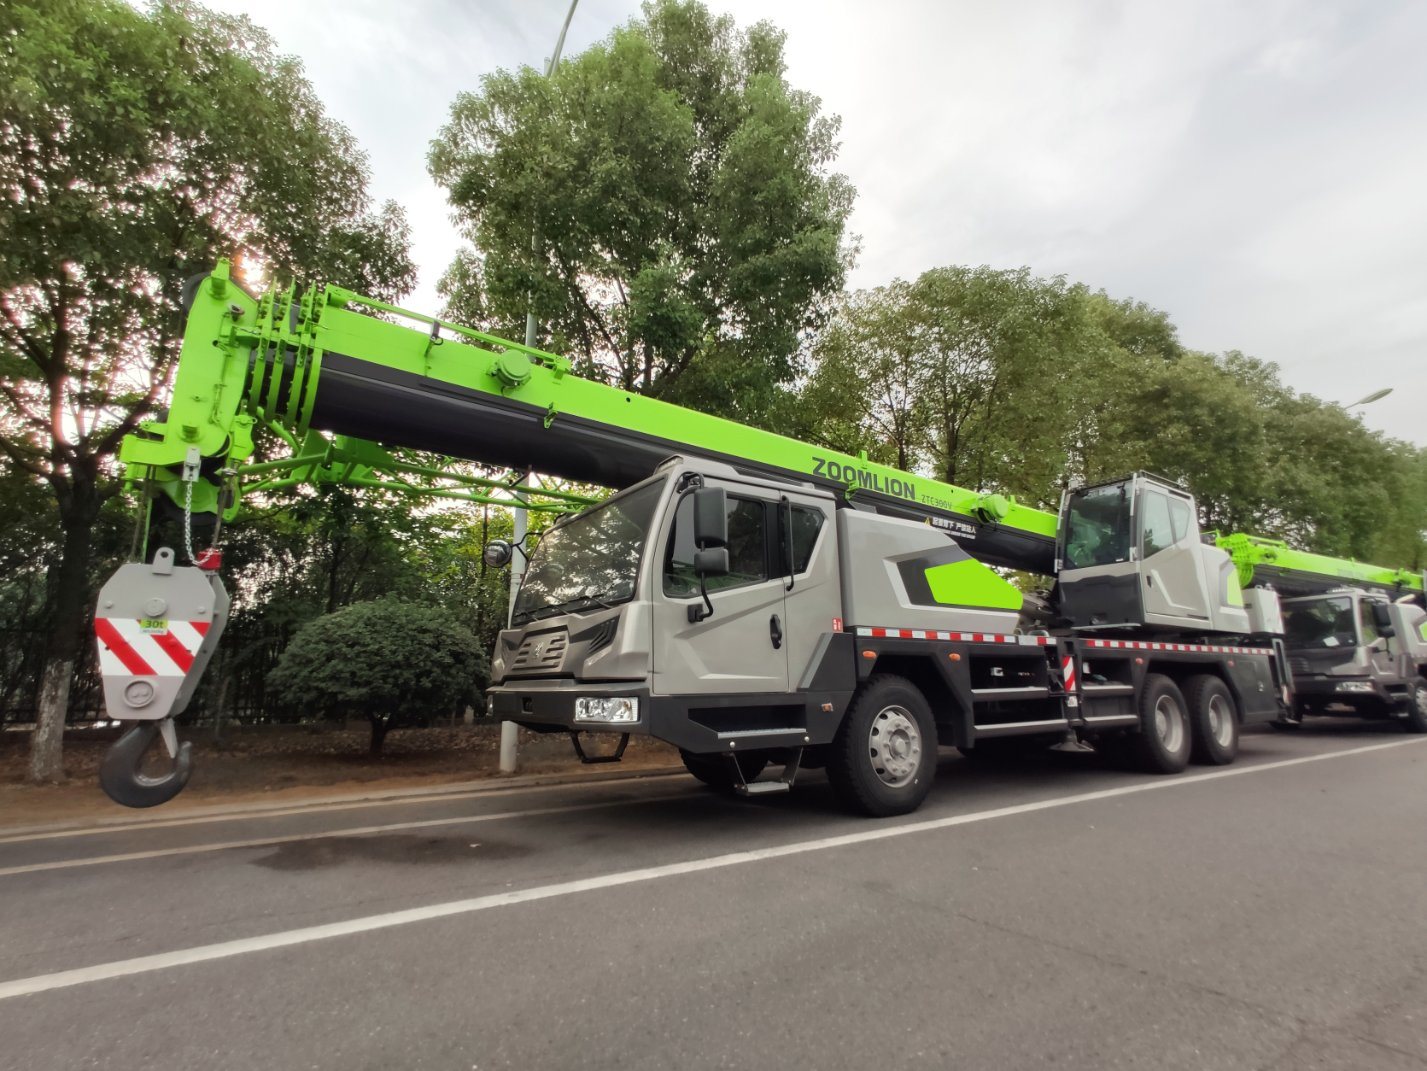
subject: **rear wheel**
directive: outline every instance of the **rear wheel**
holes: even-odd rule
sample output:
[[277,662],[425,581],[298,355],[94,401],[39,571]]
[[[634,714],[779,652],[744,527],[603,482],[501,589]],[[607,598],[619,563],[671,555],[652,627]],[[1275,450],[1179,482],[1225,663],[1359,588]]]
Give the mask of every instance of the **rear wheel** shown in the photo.
[[1221,679],[1208,673],[1190,677],[1184,684],[1183,691],[1191,726],[1193,762],[1211,765],[1224,765],[1232,762],[1237,754],[1239,742],[1237,709],[1229,689]]
[[1139,733],[1126,741],[1126,752],[1136,767],[1147,772],[1168,774],[1182,771],[1188,763],[1191,751],[1191,733],[1185,699],[1177,685],[1167,676],[1152,673],[1146,676],[1140,703],[1141,728]]
[[1403,723],[1406,731],[1414,733],[1427,733],[1427,680],[1418,677],[1414,682],[1408,698],[1407,716]]
[[936,726],[926,699],[911,682],[899,676],[882,675],[871,678],[860,690],[844,718],[828,756],[827,775],[841,803],[852,811],[879,817],[903,814],[915,810],[929,793],[935,773],[937,738]]
[[745,783],[754,780],[767,765],[767,758],[754,752],[747,752],[731,757],[720,754],[696,754],[681,749],[680,754],[687,771],[704,784],[717,791],[730,792],[734,790],[738,782],[734,767],[736,761]]

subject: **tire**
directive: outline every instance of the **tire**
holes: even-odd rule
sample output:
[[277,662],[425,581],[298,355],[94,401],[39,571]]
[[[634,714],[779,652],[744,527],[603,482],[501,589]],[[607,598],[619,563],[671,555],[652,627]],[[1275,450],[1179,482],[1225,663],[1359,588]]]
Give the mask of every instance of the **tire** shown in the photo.
[[827,773],[840,804],[854,812],[881,818],[910,812],[922,803],[933,785],[937,754],[937,730],[930,708],[921,692],[904,677],[878,674],[865,683],[855,697],[841,724],[828,756]]
[[680,749],[680,755],[688,772],[709,788],[722,792],[733,792],[738,784],[733,765],[735,760],[746,784],[758,776],[767,765],[767,757],[756,752],[747,752],[737,755],[732,761],[722,754],[697,754]]
[[1413,683],[1408,700],[1407,715],[1403,722],[1404,730],[1411,733],[1427,733],[1427,681],[1419,677]]
[[1141,731],[1126,741],[1126,752],[1135,767],[1145,772],[1166,774],[1179,773],[1187,766],[1191,752],[1191,728],[1185,699],[1177,685],[1166,675],[1152,673],[1146,675],[1140,701]]
[[1226,765],[1234,761],[1239,747],[1238,712],[1231,693],[1225,683],[1219,678],[1210,674],[1198,674],[1187,679],[1183,687],[1191,729],[1191,760],[1206,765]]

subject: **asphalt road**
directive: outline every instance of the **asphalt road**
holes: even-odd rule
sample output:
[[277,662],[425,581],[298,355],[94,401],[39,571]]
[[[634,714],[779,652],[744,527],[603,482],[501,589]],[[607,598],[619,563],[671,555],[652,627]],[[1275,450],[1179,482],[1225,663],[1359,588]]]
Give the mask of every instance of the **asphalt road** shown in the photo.
[[944,752],[934,795],[917,815],[881,822],[839,815],[819,775],[791,795],[752,802],[716,797],[683,776],[154,824],[0,841],[0,1068],[756,1068],[1427,1068],[1427,738],[1326,721],[1295,734],[1247,736],[1238,764],[1164,779],[1104,769],[1090,756],[1055,754],[992,768]]

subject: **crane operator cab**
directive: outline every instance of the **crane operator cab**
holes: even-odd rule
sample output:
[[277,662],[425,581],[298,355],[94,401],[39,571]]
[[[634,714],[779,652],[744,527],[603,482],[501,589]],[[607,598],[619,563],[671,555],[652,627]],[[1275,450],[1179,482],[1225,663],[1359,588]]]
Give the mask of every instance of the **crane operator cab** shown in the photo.
[[1180,487],[1142,472],[1118,481],[1069,490],[1063,495],[1058,533],[1057,556],[1059,610],[1074,628],[1084,630],[1154,628],[1178,632],[1250,634],[1255,631],[1230,555],[1202,540],[1193,496]]

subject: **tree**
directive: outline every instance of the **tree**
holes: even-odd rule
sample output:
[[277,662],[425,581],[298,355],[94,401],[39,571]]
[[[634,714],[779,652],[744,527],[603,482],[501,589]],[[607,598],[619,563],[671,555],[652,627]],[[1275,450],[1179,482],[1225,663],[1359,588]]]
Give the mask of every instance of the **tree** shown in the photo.
[[815,419],[813,437],[859,450],[903,468],[928,470],[944,481],[976,489],[1008,492],[1038,504],[1054,498],[1064,474],[1067,432],[1074,424],[1064,416],[1076,368],[1093,366],[1110,343],[1089,313],[1089,292],[1059,279],[1037,279],[1026,270],[948,267],[929,270],[912,282],[900,281],[849,298],[816,345],[817,366],[804,393]]
[[122,438],[150,413],[172,370],[180,339],[179,287],[222,255],[244,255],[287,279],[333,274],[351,286],[394,299],[415,279],[404,216],[393,203],[371,210],[366,161],[346,130],[325,116],[297,61],[276,55],[271,39],[245,19],[216,15],[186,0],[163,0],[143,13],[118,0],[11,0],[0,8],[0,393],[0,451],[9,463],[49,488],[61,531],[50,585],[48,642],[30,770],[37,781],[61,777],[61,743],[70,678],[83,640],[93,526],[104,502],[116,492],[111,461]]
[[434,606],[390,600],[359,603],[311,621],[298,632],[269,677],[269,686],[279,700],[302,710],[316,710],[329,717],[364,716],[371,725],[370,754],[379,754],[387,732],[415,719],[451,713],[475,699],[489,681],[489,662],[474,635],[452,614]]
[[841,240],[854,193],[844,177],[831,172],[838,119],[821,114],[818,98],[789,86],[784,76],[784,34],[764,22],[740,32],[729,17],[715,17],[697,0],[658,0],[644,4],[643,15],[545,77],[530,67],[487,75],[478,92],[461,94],[430,154],[429,170],[447,194],[474,247],[459,257],[441,284],[451,315],[512,331],[530,308],[552,332],[552,346],[577,357],[581,372],[675,402],[756,421],[768,411],[778,385],[794,380],[801,341],[824,319],[828,299],[840,289],[849,255]]
[[795,434],[974,489],[1014,494],[1034,505],[1055,510],[1064,487],[1120,477],[1141,468],[1182,482],[1195,492],[1204,528],[1276,536],[1308,550],[1417,569],[1427,556],[1427,452],[1370,432],[1341,408],[1288,389],[1276,366],[1233,351],[1217,356],[1184,350],[1166,314],[1080,286],[1019,271],[948,267],[847,297],[815,346],[816,366],[793,408]]

